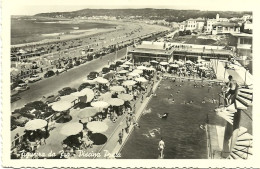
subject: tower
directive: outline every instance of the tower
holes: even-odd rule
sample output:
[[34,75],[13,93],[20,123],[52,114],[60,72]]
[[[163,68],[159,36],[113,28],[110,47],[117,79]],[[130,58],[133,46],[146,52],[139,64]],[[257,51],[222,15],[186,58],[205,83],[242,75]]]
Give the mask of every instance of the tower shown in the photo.
[[219,14],[217,14],[216,17],[216,21],[219,21]]

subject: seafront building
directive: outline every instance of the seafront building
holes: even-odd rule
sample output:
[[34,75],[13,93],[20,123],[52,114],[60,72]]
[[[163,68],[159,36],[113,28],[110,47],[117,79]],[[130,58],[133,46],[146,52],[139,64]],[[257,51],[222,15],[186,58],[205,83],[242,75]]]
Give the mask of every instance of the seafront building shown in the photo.
[[179,30],[182,31],[190,30],[191,31],[202,31],[202,30],[206,32],[214,35],[218,34],[233,33],[240,33],[240,28],[243,24],[244,26],[244,30],[250,32],[248,33],[252,33],[252,22],[249,20],[253,19],[251,15],[245,15],[241,18],[229,18],[231,19],[225,18],[220,18],[220,15],[218,14],[217,13],[216,18],[210,19],[199,18],[195,19],[189,19],[180,23],[179,26]]
[[133,60],[134,63],[139,62],[148,62],[152,60],[156,60],[160,62],[165,61],[167,62],[172,58],[174,49],[170,46],[163,42],[154,42],[144,41],[139,45],[138,45],[135,47],[128,47],[128,54],[126,55],[130,55]]
[[216,46],[200,45],[188,44],[164,42],[155,42],[143,41],[142,44],[138,45],[135,47],[128,47],[128,54],[134,61],[135,62],[148,62],[152,60],[155,60],[159,62],[165,61],[168,62],[174,60],[187,60],[196,61],[199,59],[206,59],[204,60],[217,59],[215,58],[227,60],[233,56],[233,52],[229,50],[223,49],[223,47]]

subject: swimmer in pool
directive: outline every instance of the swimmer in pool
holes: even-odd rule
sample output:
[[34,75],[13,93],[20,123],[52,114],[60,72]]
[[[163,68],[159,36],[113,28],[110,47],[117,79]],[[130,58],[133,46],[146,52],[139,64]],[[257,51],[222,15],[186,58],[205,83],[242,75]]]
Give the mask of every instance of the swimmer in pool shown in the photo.
[[168,113],[164,113],[163,115],[158,114],[159,118],[167,118],[168,117]]

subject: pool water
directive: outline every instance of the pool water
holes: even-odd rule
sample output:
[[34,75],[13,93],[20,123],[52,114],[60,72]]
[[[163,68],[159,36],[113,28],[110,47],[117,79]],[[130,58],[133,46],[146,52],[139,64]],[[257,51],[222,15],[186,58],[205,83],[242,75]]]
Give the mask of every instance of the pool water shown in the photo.
[[[163,80],[156,92],[156,96],[152,98],[146,109],[151,111],[143,114],[139,122],[140,128],[135,128],[126,143],[121,152],[122,159],[157,159],[159,154],[158,147],[159,140],[162,136],[165,143],[164,158],[169,159],[207,159],[207,147],[206,132],[200,128],[201,124],[205,124],[208,115],[211,124],[217,122],[213,120],[220,120],[216,116],[214,110],[218,105],[218,94],[221,90],[221,87],[216,84],[208,91],[208,84],[207,82],[203,88],[200,82],[197,82],[198,87],[194,88],[194,81],[188,81],[182,82],[178,81],[174,82],[170,80]],[[170,114],[167,119],[161,119],[158,114],[162,114],[166,112]],[[182,104],[185,102],[193,101],[193,104]],[[217,100],[215,103],[211,102],[213,97]],[[148,134],[152,129],[154,134]],[[174,98],[174,103],[172,103],[172,98]],[[205,99],[205,103],[201,102]]]

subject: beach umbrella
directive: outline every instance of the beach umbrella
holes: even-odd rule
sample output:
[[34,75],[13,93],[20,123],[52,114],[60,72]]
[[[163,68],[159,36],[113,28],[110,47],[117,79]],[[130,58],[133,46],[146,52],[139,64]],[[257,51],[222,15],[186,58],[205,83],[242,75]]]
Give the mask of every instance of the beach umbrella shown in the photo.
[[155,71],[155,68],[151,67],[149,67],[145,70],[154,71]]
[[204,67],[199,67],[200,70],[208,70],[208,68]]
[[94,133],[101,133],[105,132],[108,128],[107,124],[103,122],[99,121],[91,121],[93,122],[90,122],[87,124],[87,128]]
[[26,53],[26,51],[22,49],[21,50],[20,48],[19,53],[24,54]]
[[170,64],[169,66],[174,68],[178,68],[180,66],[177,64]]
[[136,81],[132,80],[127,80],[123,82],[122,85],[125,86],[132,86],[136,84]]
[[187,60],[186,63],[188,64],[192,64],[194,63],[190,60]]
[[81,110],[80,111],[78,114],[78,118],[82,119],[94,116],[98,111],[96,108],[92,107],[88,107],[86,108],[85,108]]
[[46,126],[47,125],[47,121],[45,120],[39,119],[36,119],[28,121],[25,125],[25,129],[28,130],[35,130],[40,129]]
[[158,65],[159,62],[155,60],[149,61],[152,63],[157,63]]
[[175,61],[175,63],[177,63],[178,65],[182,65],[185,64],[181,61]]
[[138,70],[142,70],[147,69],[147,67],[143,66],[138,66],[137,68]]
[[146,66],[149,66],[152,65],[148,62],[143,62],[142,64]]
[[132,72],[127,75],[129,76],[133,76],[134,77],[139,76],[139,73],[133,72]]
[[95,101],[97,102],[92,102],[91,105],[92,107],[101,108],[106,108],[110,105],[106,102],[104,101]]
[[83,79],[83,83],[84,82],[91,84],[94,84],[98,83],[94,80]]
[[61,128],[60,133],[66,136],[76,135],[77,134],[83,130],[83,124],[77,122],[74,122],[66,124]]
[[120,94],[119,93],[118,98],[121,99],[125,101],[131,101],[133,99],[133,95],[127,94]]
[[170,64],[167,62],[159,62],[161,63],[159,64],[164,66]]
[[101,101],[103,101],[101,100],[105,101],[111,98],[112,97],[112,93],[110,92],[106,92],[106,93],[99,95],[101,96],[97,99]]
[[124,70],[120,70],[122,71],[118,71],[117,73],[122,74],[128,73],[130,71]]
[[109,82],[108,80],[102,77],[98,77],[95,79],[93,79],[97,82],[103,84],[105,84]]
[[76,100],[78,99],[78,97],[74,95],[73,96],[73,92],[72,94],[63,96],[60,97],[60,101],[66,101],[71,103]]
[[138,77],[140,78],[136,78],[135,81],[140,82],[147,82],[149,80],[147,80],[143,77]]
[[72,106],[71,102],[65,101],[57,101],[59,102],[54,102],[52,105],[52,109],[55,111],[64,111],[70,109]]
[[113,86],[109,89],[112,91],[118,92],[122,92],[126,90],[125,89],[123,86]]
[[88,102],[91,102],[93,99],[95,95],[93,90],[88,88],[86,88],[82,90],[79,92],[87,96],[86,104]]
[[134,64],[128,61],[127,61],[123,64],[126,65],[132,65]]
[[108,103],[113,106],[120,106],[124,104],[124,100],[117,98],[112,98],[106,101],[108,102]]
[[143,72],[143,70],[137,69],[136,68],[133,72],[133,73],[142,74]]
[[128,65],[124,64],[122,65],[119,66],[121,67],[126,68],[130,67]]

